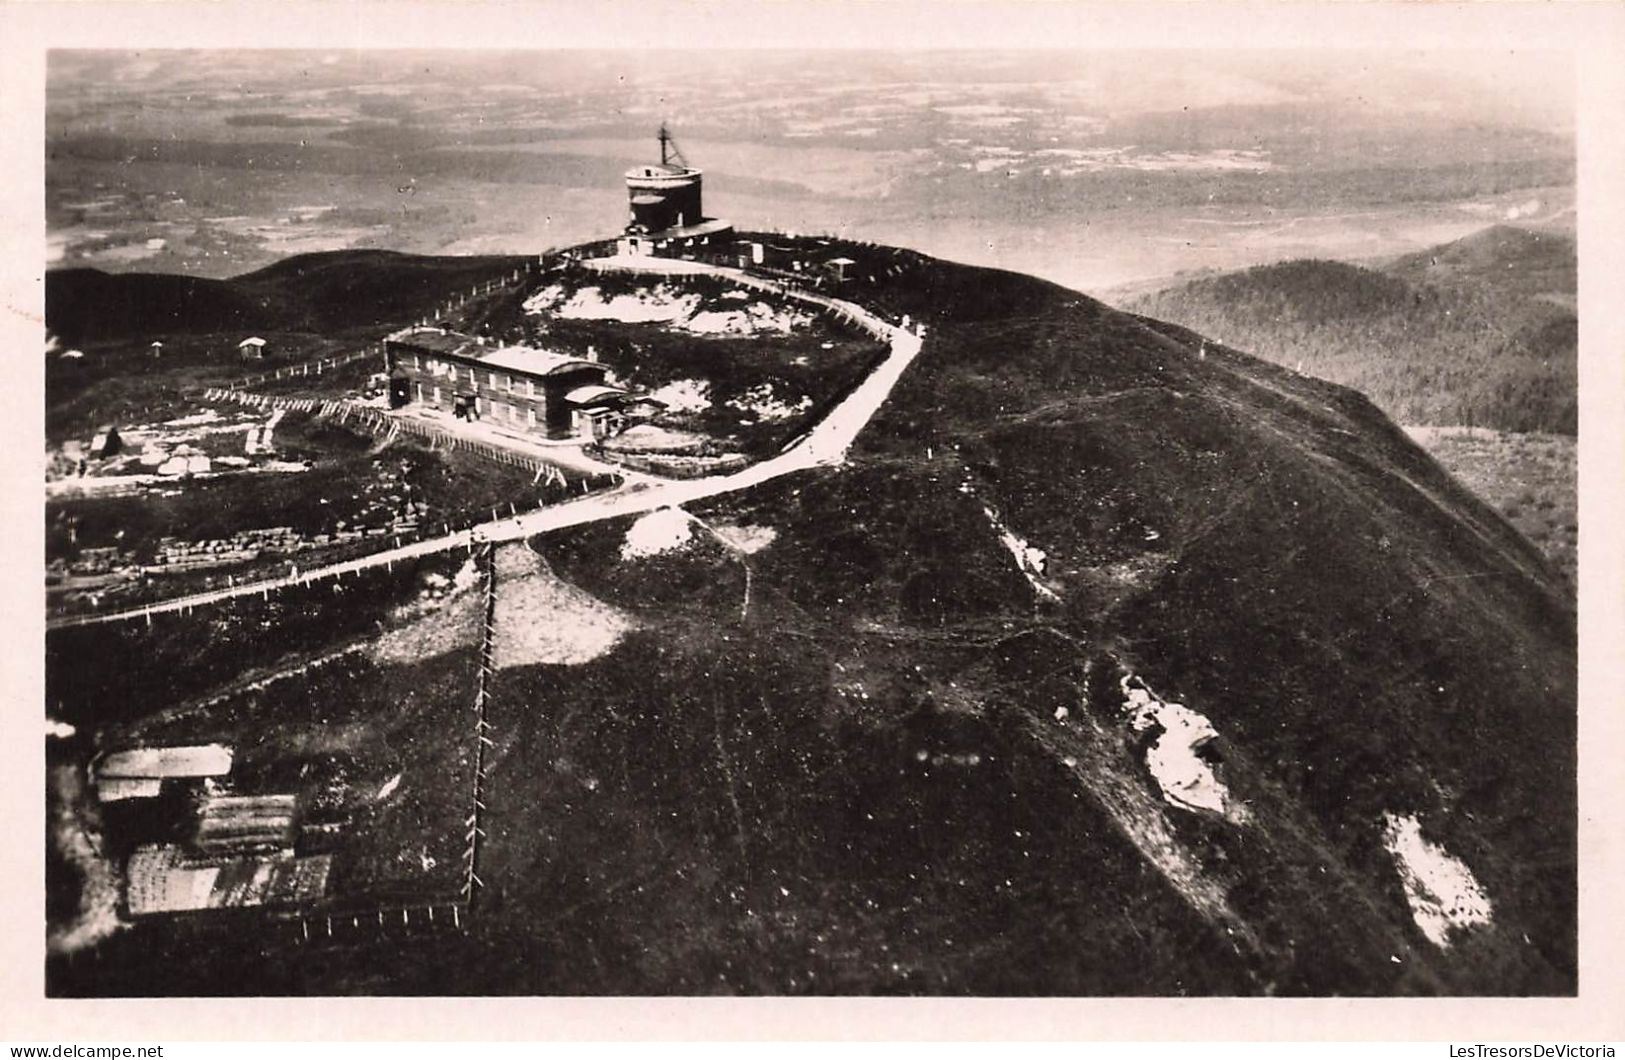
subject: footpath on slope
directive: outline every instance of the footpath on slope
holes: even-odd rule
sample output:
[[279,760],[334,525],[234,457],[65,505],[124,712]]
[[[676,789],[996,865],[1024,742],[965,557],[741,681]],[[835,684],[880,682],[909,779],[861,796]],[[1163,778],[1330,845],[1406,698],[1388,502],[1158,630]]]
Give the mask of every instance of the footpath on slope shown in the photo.
[[[460,548],[473,549],[478,543],[512,541],[547,532],[687,504],[710,497],[746,489],[795,472],[842,463],[854,439],[883,404],[924,343],[920,332],[891,324],[855,304],[778,285],[730,268],[682,262],[684,273],[705,272],[777,291],[830,309],[889,342],[889,356],[794,445],[767,460],[730,473],[700,479],[634,481],[612,492],[496,520],[437,538],[426,539],[348,561],[283,576],[175,598],[115,612],[61,617],[47,622],[48,630],[147,618],[157,614],[182,612],[240,597],[261,595]],[[638,259],[596,259],[594,267],[661,273],[670,262],[645,267]]]

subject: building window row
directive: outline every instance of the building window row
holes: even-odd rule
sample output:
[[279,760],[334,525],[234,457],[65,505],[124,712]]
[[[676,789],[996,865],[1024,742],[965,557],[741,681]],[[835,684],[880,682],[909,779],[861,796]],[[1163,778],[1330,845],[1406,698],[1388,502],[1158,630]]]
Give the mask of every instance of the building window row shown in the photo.
[[[454,387],[460,380],[460,366],[431,356],[427,357],[413,351],[411,365],[414,370],[425,372],[434,378],[444,379]],[[523,379],[511,374],[487,371],[488,385],[493,389],[534,399],[538,397],[538,388],[534,379]],[[478,371],[469,366],[467,383],[477,391],[478,387]]]

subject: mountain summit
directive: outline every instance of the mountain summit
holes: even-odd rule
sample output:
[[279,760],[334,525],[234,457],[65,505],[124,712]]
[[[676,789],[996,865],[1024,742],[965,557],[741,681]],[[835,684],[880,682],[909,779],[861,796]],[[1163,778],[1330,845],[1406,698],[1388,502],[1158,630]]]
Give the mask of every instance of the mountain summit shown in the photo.
[[[693,524],[622,519],[544,535],[497,552],[496,588],[530,586],[538,603],[495,621],[549,624],[614,608],[616,643],[590,657],[516,662],[493,675],[482,904],[468,932],[427,941],[345,945],[317,961],[246,931],[108,989],[211,992],[251,953],[255,992],[1178,994],[1569,994],[1576,986],[1576,659],[1574,615],[1551,568],[1504,520],[1453,481],[1363,396],[1033,278],[851,243],[853,297],[926,324],[925,346],[839,468],[814,469],[690,506]],[[207,639],[180,637],[138,654],[134,630],[120,633],[134,667],[167,668]],[[59,672],[74,655],[71,630],[52,649]],[[276,622],[314,621],[290,608]]]

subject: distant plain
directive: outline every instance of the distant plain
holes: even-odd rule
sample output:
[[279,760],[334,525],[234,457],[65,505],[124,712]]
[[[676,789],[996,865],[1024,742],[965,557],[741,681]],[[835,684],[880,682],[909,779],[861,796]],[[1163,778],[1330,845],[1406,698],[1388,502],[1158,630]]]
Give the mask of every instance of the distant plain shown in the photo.
[[624,210],[619,172],[656,156],[655,127],[668,120],[688,161],[706,170],[709,209],[746,227],[839,234],[1037,275],[1095,294],[1197,270],[1228,269],[1297,257],[1368,258],[1417,250],[1501,221],[1573,228],[1573,134],[1564,100],[1549,100],[1562,72],[1533,55],[1484,74],[1451,69],[1440,56],[1346,56],[1305,69],[1263,52],[1175,63],[1138,54],[648,53],[61,52],[53,56],[49,80],[46,187],[50,264],[228,277],[305,250],[380,247],[423,253],[526,253],[614,233]]

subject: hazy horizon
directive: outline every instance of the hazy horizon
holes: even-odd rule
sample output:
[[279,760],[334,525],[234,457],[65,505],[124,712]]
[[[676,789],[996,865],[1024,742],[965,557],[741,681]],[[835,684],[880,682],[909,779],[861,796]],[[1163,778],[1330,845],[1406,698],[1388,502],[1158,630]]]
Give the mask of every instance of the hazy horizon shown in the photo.
[[1307,51],[502,51],[194,50],[51,52],[47,88],[47,215],[52,264],[229,276],[297,252],[365,245],[425,253],[524,253],[614,233],[625,209],[620,170],[653,154],[655,127],[670,122],[689,161],[706,171],[708,211],[747,226],[836,233],[1034,273],[1086,290],[1297,256],[1369,257],[1410,251],[1503,220],[1573,227],[1574,71],[1569,57],[1550,53]]

